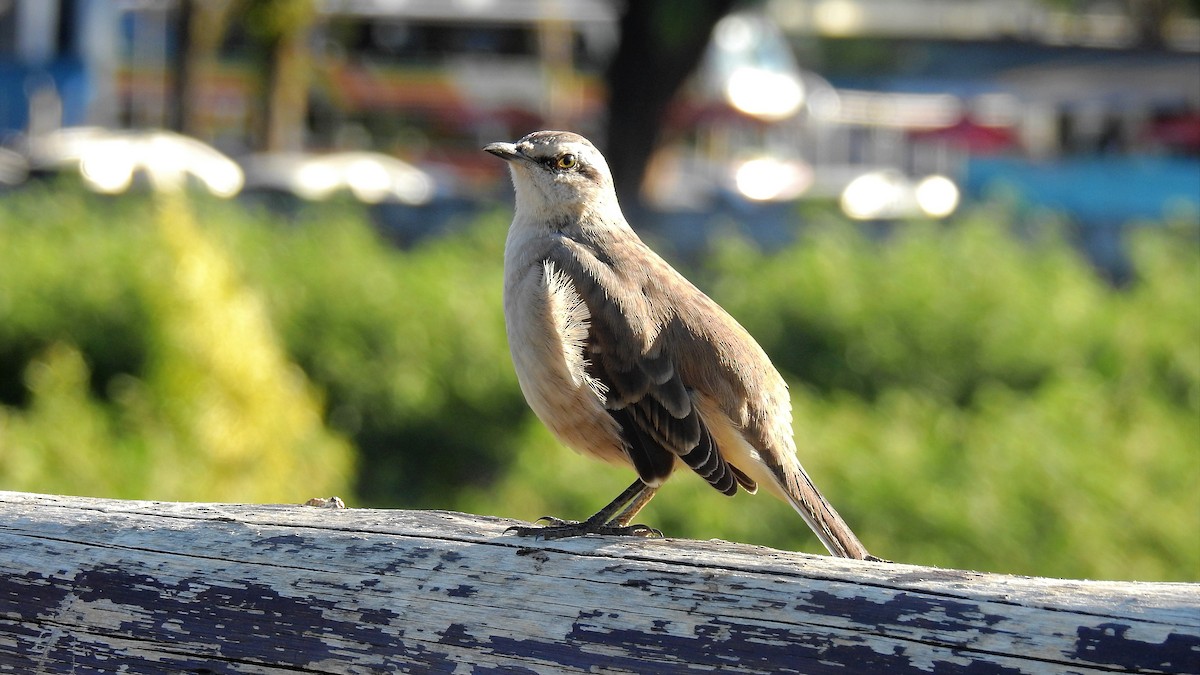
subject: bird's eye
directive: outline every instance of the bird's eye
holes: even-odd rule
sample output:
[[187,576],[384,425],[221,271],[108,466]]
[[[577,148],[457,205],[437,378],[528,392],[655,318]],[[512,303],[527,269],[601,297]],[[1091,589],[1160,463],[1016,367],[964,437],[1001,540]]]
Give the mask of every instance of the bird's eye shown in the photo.
[[577,164],[577,159],[575,155],[571,154],[564,154],[557,158],[556,164],[559,169],[568,170],[574,168]]

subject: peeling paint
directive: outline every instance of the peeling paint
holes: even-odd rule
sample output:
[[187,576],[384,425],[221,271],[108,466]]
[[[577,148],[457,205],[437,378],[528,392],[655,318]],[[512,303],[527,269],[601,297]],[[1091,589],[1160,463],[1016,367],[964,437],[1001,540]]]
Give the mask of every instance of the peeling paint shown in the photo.
[[797,609],[829,615],[870,621],[876,623],[951,632],[992,633],[994,626],[1006,620],[1006,616],[983,612],[979,604],[964,601],[905,593],[899,593],[882,602],[866,597],[843,597],[822,591],[812,591],[797,605]]
[[451,597],[458,597],[469,598],[477,594],[478,590],[473,587],[466,585],[460,585],[453,588],[447,589],[447,594]]
[[1128,671],[1200,673],[1200,587],[1188,584],[1092,584],[838,561],[722,542],[586,540],[515,545],[499,535],[509,523],[464,515],[356,510],[314,516],[302,509],[138,503],[134,514],[126,503],[58,497],[39,510],[37,498],[0,493],[0,634],[0,672],[304,672],[565,673],[593,672],[868,673],[979,675],[1056,672],[1101,673]]
[[1077,633],[1078,639],[1071,657],[1084,662],[1114,666],[1139,671],[1188,674],[1200,673],[1200,636],[1170,632],[1161,643],[1139,640],[1129,637],[1130,625],[1109,622],[1091,626],[1079,626]]

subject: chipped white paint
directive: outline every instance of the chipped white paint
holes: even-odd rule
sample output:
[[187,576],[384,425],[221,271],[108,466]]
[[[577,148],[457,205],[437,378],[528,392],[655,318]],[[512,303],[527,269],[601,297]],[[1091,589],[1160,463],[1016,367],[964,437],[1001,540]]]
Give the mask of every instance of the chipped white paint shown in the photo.
[[472,668],[523,668],[536,673],[707,671],[742,673],[834,671],[922,673],[995,672],[1029,673],[1200,672],[1200,586],[1051,580],[836,559],[714,541],[589,538],[541,542],[503,534],[510,521],[455,513],[115,501],[0,492],[0,672],[151,671],[273,672],[472,672]]

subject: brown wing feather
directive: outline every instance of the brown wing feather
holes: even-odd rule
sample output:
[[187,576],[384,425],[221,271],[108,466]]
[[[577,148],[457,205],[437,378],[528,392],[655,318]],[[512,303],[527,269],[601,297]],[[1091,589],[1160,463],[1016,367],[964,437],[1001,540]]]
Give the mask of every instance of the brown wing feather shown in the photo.
[[[674,322],[667,307],[655,307],[645,295],[627,299],[632,306],[619,306],[612,291],[622,270],[615,270],[610,260],[601,261],[576,241],[564,239],[563,245],[552,249],[548,257],[568,275],[589,309],[591,320],[587,342],[587,373],[607,387],[605,407],[620,425],[630,458],[641,480],[656,485],[670,474],[677,456],[717,490],[730,495],[736,493],[739,484],[754,490],[754,482],[727,463],[712,437],[667,349],[663,349],[634,328],[627,314],[632,313],[645,327],[657,320],[660,328]],[[674,334],[664,329],[656,332],[658,340],[671,340]]]

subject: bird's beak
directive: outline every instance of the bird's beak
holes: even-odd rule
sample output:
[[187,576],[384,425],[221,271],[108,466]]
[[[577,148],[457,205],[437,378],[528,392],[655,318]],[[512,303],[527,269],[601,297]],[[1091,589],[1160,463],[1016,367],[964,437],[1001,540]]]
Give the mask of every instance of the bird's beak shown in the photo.
[[515,144],[504,142],[495,142],[484,147],[483,150],[503,159],[507,161],[511,161],[517,159],[526,159],[525,155],[520,152]]

